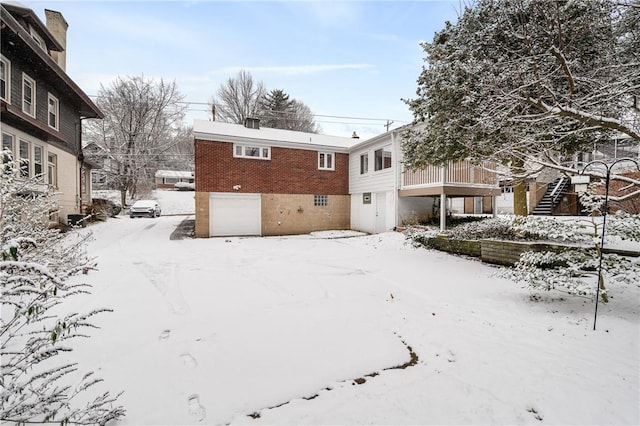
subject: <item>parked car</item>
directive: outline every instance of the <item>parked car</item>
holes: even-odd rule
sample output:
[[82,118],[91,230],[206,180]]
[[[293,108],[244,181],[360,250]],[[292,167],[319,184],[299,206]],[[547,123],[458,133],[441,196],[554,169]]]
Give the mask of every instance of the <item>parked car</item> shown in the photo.
[[174,184],[174,188],[179,191],[195,191],[195,183],[191,182],[178,182]]
[[141,217],[149,217],[153,218],[161,216],[161,208],[159,204],[156,200],[138,200],[130,207],[129,212],[130,218]]

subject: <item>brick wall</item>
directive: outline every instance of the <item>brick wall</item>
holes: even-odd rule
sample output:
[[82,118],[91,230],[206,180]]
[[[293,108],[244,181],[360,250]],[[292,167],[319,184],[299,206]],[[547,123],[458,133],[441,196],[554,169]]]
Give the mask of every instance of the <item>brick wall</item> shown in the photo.
[[350,195],[329,195],[327,206],[314,206],[314,195],[270,194],[262,194],[262,235],[269,235],[306,234],[314,231],[350,229]]
[[[293,194],[348,195],[348,153],[335,153],[335,171],[318,170],[318,151],[272,147],[270,160],[239,158],[233,158],[233,144],[222,142],[195,140],[195,166],[196,188],[197,192],[223,192]],[[235,185],[240,185],[241,189],[237,191],[232,190]]]

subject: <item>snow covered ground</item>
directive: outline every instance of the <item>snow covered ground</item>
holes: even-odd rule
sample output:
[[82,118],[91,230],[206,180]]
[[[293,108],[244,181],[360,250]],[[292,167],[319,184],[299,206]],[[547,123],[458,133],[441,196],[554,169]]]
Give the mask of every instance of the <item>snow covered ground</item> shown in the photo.
[[[539,302],[531,301],[528,291],[494,275],[497,269],[477,261],[411,246],[400,233],[334,238],[340,233],[266,238],[225,238],[169,240],[169,236],[186,216],[164,216],[157,219],[116,218],[75,232],[94,232],[89,254],[97,257],[99,270],[82,277],[93,285],[93,294],[70,300],[68,308],[112,307],[114,312],[97,316],[94,337],[77,342],[73,354],[83,370],[95,370],[112,392],[124,390],[121,400],[128,412],[122,425],[218,424],[640,424],[640,287],[610,288],[611,303],[599,305],[598,328],[593,332],[594,301],[558,293],[544,293]],[[181,200],[193,203],[193,192],[157,193],[166,214]]]

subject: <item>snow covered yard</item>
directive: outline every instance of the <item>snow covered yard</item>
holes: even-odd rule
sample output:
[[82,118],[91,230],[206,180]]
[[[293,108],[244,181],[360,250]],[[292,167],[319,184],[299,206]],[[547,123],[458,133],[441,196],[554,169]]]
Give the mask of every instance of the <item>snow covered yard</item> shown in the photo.
[[339,239],[313,236],[168,240],[185,215],[153,219],[116,218],[76,232],[94,232],[89,254],[97,257],[99,270],[82,277],[93,285],[93,295],[71,299],[69,308],[112,307],[114,312],[97,317],[93,338],[77,342],[74,354],[83,369],[94,369],[111,391],[125,390],[121,400],[128,412],[124,424],[640,424],[640,291],[638,287],[610,288],[611,303],[599,307],[598,330],[593,331],[593,301],[557,293],[544,293],[538,303],[530,300],[528,291],[493,275],[497,269],[476,261],[410,246],[399,232]]

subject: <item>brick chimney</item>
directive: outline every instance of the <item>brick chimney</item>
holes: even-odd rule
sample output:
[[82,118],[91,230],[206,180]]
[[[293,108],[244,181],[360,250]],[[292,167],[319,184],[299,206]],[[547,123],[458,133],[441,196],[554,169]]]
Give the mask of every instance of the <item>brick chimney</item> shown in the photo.
[[49,52],[51,56],[62,69],[62,70],[66,72],[66,44],[68,24],[61,13],[56,11],[45,9],[46,25],[47,28],[62,46],[64,50],[60,52],[53,51]]

